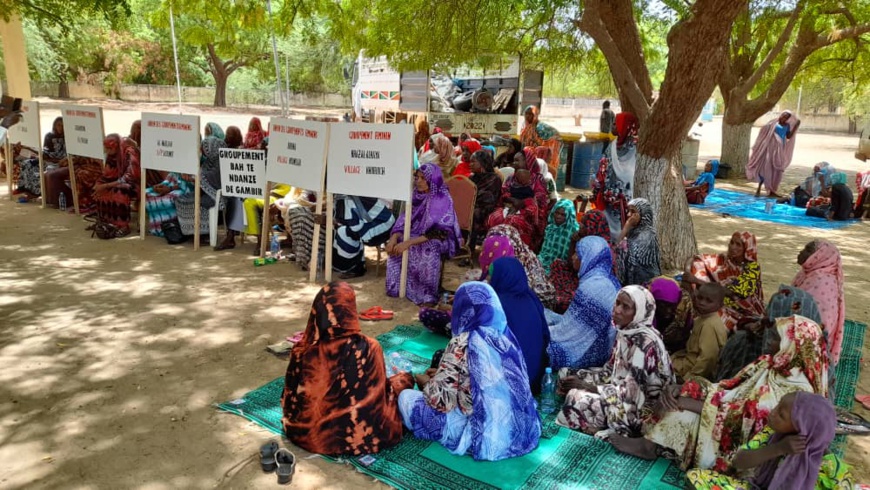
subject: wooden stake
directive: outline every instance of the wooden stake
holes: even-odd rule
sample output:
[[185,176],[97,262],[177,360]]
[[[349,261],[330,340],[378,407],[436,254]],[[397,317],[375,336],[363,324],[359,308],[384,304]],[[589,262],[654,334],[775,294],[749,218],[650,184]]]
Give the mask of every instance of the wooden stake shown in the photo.
[[[324,274],[326,283],[332,282],[332,254],[334,231],[334,197],[333,193],[327,193],[326,220],[326,235],[325,239],[327,246],[327,250],[325,260]],[[319,244],[314,245],[319,249]]]
[[[147,204],[146,187],[147,184],[146,179],[147,172],[146,168],[142,167],[140,169],[140,183],[139,216],[140,239],[144,240],[146,233],[146,202]],[[141,159],[141,152],[140,157]]]
[[[406,298],[406,292],[408,271],[409,259],[409,250],[404,250],[402,258],[399,291],[399,298]],[[411,220],[412,204],[410,200],[406,202],[405,217],[403,242],[410,241]]]
[[79,205],[78,198],[78,194],[74,170],[73,156],[68,153],[67,155],[70,180],[70,187],[72,192],[73,200],[73,204],[76,215],[80,215]]
[[45,207],[46,194],[45,179],[45,174],[44,153],[41,145],[38,150],[38,166],[40,185],[41,200],[40,209],[44,209]]
[[[327,167],[328,146],[330,137],[330,127],[327,125],[325,148],[323,155],[322,167],[315,210],[315,216],[320,216],[323,212],[323,201],[325,196],[327,200],[326,210],[327,218],[326,225],[325,248],[324,252],[326,255],[325,259],[324,276],[327,283],[331,281],[332,275],[333,231],[333,225],[332,204],[333,197],[332,193],[326,193],[325,182]],[[319,241],[321,225],[316,220],[312,239],[313,241],[311,259],[309,266],[309,281],[313,283],[316,279],[316,274],[319,255]]]
[[[201,203],[201,187],[200,189],[201,179],[200,170],[198,167],[195,176],[195,197],[194,236],[194,251],[198,251],[200,244],[200,235],[201,215],[201,211],[200,207]],[[217,224],[210,223],[210,227]],[[214,204],[219,206],[219,203]]]
[[260,256],[261,258],[265,256],[267,245],[271,243],[270,222],[269,218],[270,202],[270,198],[272,183],[267,179],[264,190],[264,205],[262,217],[262,222],[260,240]]
[[14,166],[14,158],[11,151],[12,147],[10,139],[7,134],[5,145],[5,158],[6,166],[7,182],[10,200],[14,201],[15,199],[12,186]]

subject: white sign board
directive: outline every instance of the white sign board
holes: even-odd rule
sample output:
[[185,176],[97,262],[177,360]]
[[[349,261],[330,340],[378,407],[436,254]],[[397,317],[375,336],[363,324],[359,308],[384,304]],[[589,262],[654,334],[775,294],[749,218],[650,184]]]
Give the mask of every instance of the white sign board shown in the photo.
[[39,106],[38,102],[32,101],[23,101],[21,108],[23,119],[9,129],[8,136],[11,144],[20,143],[24,146],[32,148],[38,151],[42,144],[39,122]]
[[283,183],[299,188],[320,192],[323,167],[325,162],[326,146],[329,127],[327,123],[279,118],[273,118],[270,123],[268,154],[267,177],[270,182]]
[[221,181],[223,195],[228,196],[263,199],[266,171],[265,151],[261,150],[220,148]]
[[65,142],[67,153],[71,155],[87,157],[104,160],[104,139],[101,108],[87,106],[61,105],[61,112],[63,119]]
[[414,127],[408,124],[331,123],[327,171],[327,192],[368,197],[408,201],[411,197],[413,166],[413,145]]
[[194,116],[152,113],[143,113],[141,126],[142,134],[141,163],[143,168],[147,168],[189,174],[197,174],[200,160],[199,117]]

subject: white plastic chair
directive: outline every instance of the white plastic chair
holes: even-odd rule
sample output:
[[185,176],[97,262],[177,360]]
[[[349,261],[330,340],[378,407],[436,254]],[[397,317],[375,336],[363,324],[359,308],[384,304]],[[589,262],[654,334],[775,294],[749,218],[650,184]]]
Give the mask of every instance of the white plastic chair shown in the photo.
[[221,198],[222,193],[220,189],[216,189],[215,205],[209,209],[209,236],[210,246],[213,247],[217,246],[218,216]]

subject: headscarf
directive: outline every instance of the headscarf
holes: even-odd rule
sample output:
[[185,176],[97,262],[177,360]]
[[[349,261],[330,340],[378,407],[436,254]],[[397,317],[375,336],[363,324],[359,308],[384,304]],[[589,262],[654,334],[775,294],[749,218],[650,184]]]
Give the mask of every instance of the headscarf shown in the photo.
[[834,244],[825,240],[816,240],[816,251],[807,259],[794,279],[793,285],[809,293],[815,300],[821,314],[822,323],[830,348],[832,365],[836,366],[839,360],[842,347],[845,317],[844,276],[840,252]]
[[654,318],[653,325],[661,334],[666,347],[671,353],[684,349],[694,325],[694,313],[690,294],[684,293],[678,282],[669,277],[659,276],[652,280],[648,287],[655,300],[675,305],[673,318],[668,324],[659,324],[659,318]]
[[205,137],[211,136],[221,140],[225,140],[225,134],[222,128],[218,124],[213,122],[206,123],[206,130],[207,136]]
[[128,138],[132,141],[135,142],[138,147],[141,147],[141,120],[137,120],[132,123],[131,128],[130,134]]
[[226,141],[215,136],[208,136],[202,140],[201,146],[203,157],[203,162],[201,166],[202,177],[213,187],[216,189],[221,189],[220,158],[220,148],[226,148]]
[[[655,300],[650,291],[641,286],[635,285],[630,285],[622,288],[618,293],[624,293],[628,295],[632,301],[635,307],[635,313],[633,318],[629,324],[623,327],[616,327],[621,334],[628,335],[632,334],[641,329],[645,328],[652,330],[652,326],[654,318],[656,305]],[[658,331],[654,335],[659,336]]]
[[[802,452],[768,460],[757,471],[751,482],[753,490],[772,489],[813,490],[816,486],[822,460],[835,434],[837,423],[836,411],[830,401],[820,395],[802,392],[797,392],[792,406],[791,415],[792,422],[798,434],[806,438],[807,449]],[[779,443],[787,434],[776,433],[769,439],[769,444]]]
[[486,280],[491,264],[500,258],[507,257],[515,257],[515,252],[508,238],[504,236],[489,236],[483,241],[482,250],[478,258],[482,271],[480,281]]
[[829,162],[823,161],[816,165],[820,169],[805,179],[804,190],[813,197],[817,197],[820,195],[822,188],[820,178],[824,179],[826,186],[830,181],[829,176],[838,171]]
[[652,207],[648,200],[641,198],[634,198],[627,205],[633,206],[639,211],[640,221],[628,234],[624,242],[619,244],[618,255],[619,277],[622,285],[634,285],[646,283],[660,274],[659,247],[654,221]]
[[[332,282],[321,289],[314,300],[303,339],[291,349],[282,399],[284,434],[295,444],[310,452],[329,455],[353,455],[375,453],[398,443],[402,437],[403,427],[397,404],[397,395],[386,375],[383,351],[377,341],[361,334],[354,290],[345,282]],[[407,385],[411,385],[410,375],[403,374],[401,380]],[[323,414],[329,414],[329,423],[324,423]]]
[[496,259],[492,266],[493,270],[490,285],[497,294],[505,313],[508,325],[522,349],[532,392],[539,392],[541,378],[547,363],[546,353],[550,338],[549,329],[545,318],[543,305],[528,285],[528,279],[521,263],[513,256]]
[[427,119],[424,117],[418,117],[415,123],[415,149],[419,151],[419,150],[423,150],[430,137],[430,128]]
[[[433,164],[424,164],[416,171],[421,173],[429,186],[428,193],[420,193],[415,187],[412,196],[411,236],[416,237],[422,236],[431,231],[442,231],[447,233],[442,254],[448,256],[453,256],[461,246],[460,240],[461,234],[455,212],[453,202],[448,189],[437,166]],[[392,233],[404,234],[404,213],[393,226]]]
[[518,230],[513,226],[502,224],[491,228],[487,233],[486,237],[497,236],[502,236],[508,238],[515,254],[516,258],[522,263],[528,277],[530,286],[545,306],[549,305],[555,298],[555,289],[548,279],[538,258],[522,240]]
[[581,237],[592,236],[598,236],[604,239],[610,245],[612,238],[610,227],[603,212],[598,210],[592,210],[584,213],[580,220],[580,227],[579,232]]
[[675,280],[665,277],[657,277],[650,283],[649,290],[656,301],[663,301],[672,304],[677,304],[680,300],[682,296],[682,291],[679,284]]
[[[566,259],[569,254],[573,234],[579,230],[579,225],[576,219],[576,210],[573,202],[566,199],[560,199],[553,207],[548,216],[548,224],[545,229],[544,239],[539,258],[543,267],[547,274],[549,274],[551,264],[557,259]],[[564,211],[566,218],[565,222],[559,226],[555,222],[555,212],[560,209]]]
[[483,169],[485,173],[495,173],[494,161],[494,157],[483,152],[478,151],[472,154],[473,158],[475,158]]
[[461,143],[460,147],[469,151],[469,160],[465,160],[464,154],[461,161],[453,171],[453,175],[459,175],[470,176],[472,172],[470,164],[470,155],[472,155],[476,152],[481,150],[482,147],[478,141],[473,139],[469,139]]
[[469,139],[460,144],[461,148],[468,150],[470,156],[476,152],[481,150],[482,148],[481,144],[477,140],[473,139]]
[[112,148],[116,150],[115,155],[111,157],[107,156],[103,176],[100,181],[104,183],[111,181],[117,181],[123,184],[127,184],[134,188],[138,188],[141,168],[140,165],[140,156],[138,148],[134,141],[128,138],[122,138],[118,134],[114,133],[107,136],[104,141],[104,148]]
[[442,134],[437,133],[437,136],[433,134],[434,151],[437,155],[436,163],[442,172],[442,177],[447,178],[451,175],[457,163],[454,154],[454,147],[448,138]]
[[627,112],[621,112],[615,116],[615,121],[616,131],[618,136],[617,141],[617,146],[621,146],[626,143],[627,139],[639,129],[639,122],[637,118],[633,113]]
[[788,317],[795,315],[799,315],[807,318],[820,325],[822,324],[821,317],[817,304],[813,296],[803,290],[796,287],[788,286],[781,284],[777,292],[771,298],[767,307],[767,315],[769,319],[774,321],[779,318]]
[[461,437],[451,438],[443,444],[456,455],[469,453],[477,460],[495,461],[527,454],[537,447],[541,431],[541,423],[529,385],[527,370],[521,349],[513,333],[507,326],[507,320],[495,291],[486,283],[470,282],[462,285],[456,291],[451,326],[453,337],[468,332],[467,355],[471,386],[473,413],[469,416],[465,427],[452,427],[451,431],[462,432]]
[[263,130],[261,120],[257,117],[252,117],[249,123],[249,127],[244,140],[244,148],[249,149],[259,149],[260,144],[267,135],[266,131]]
[[715,177],[718,172],[718,169],[720,164],[719,160],[714,159],[707,162],[710,163],[712,168],[710,172],[704,172],[699,175],[693,184],[693,186],[700,186],[707,183],[708,187],[707,190],[708,194],[714,190],[715,186]]
[[612,256],[609,246],[603,238],[595,236],[587,236],[579,241],[576,246],[576,254],[580,260],[579,285],[567,310],[560,320],[550,326],[551,343],[548,349],[552,367],[557,368],[582,368],[602,366],[610,356],[616,334],[611,324],[612,308],[620,286],[612,271]]
[[243,139],[241,131],[237,126],[232,125],[227,127],[224,140],[226,143],[228,148],[236,149],[242,147]]
[[490,145],[484,145],[483,144],[482,149],[489,152],[493,159],[496,157],[496,149],[494,146]]
[[837,184],[841,184],[845,185],[847,181],[847,177],[845,173],[841,172],[837,172],[832,174],[826,182],[832,186]]

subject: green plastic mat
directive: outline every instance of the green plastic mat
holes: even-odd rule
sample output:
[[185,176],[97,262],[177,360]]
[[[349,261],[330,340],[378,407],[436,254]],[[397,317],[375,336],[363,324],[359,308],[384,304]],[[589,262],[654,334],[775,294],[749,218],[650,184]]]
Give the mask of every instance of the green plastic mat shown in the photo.
[[[607,490],[612,489],[666,489],[683,488],[683,473],[668,460],[646,461],[619,453],[609,444],[580,433],[556,425],[552,414],[545,419],[539,447],[525,456],[496,462],[479,462],[468,456],[455,456],[446,451],[440,444],[417,439],[408,434],[398,446],[374,455],[374,463],[363,465],[358,458],[343,460],[363,472],[393,487],[406,489],[512,489],[563,488]],[[219,405],[220,409],[240,415],[276,434],[282,434],[280,399],[283,391],[284,379],[278,378],[239,399]],[[415,370],[426,370],[433,352],[445,346],[448,339],[428,332],[417,326],[401,326],[378,337],[386,356],[398,351],[414,365]]]
[[[844,336],[839,363],[836,369],[835,391],[834,402],[837,407],[847,410],[852,410],[858,380],[860,373],[862,353],[865,333],[867,325],[862,323],[846,320],[844,331]],[[831,446],[831,450],[842,457],[845,448],[846,436],[841,435],[836,437]]]

